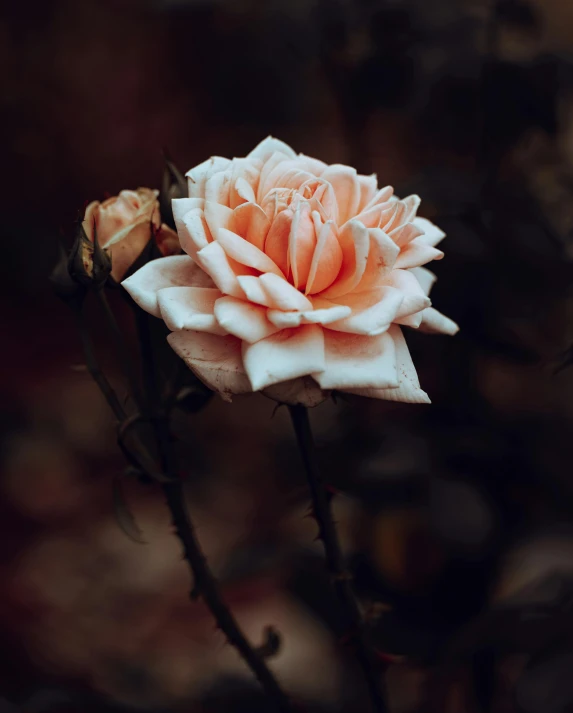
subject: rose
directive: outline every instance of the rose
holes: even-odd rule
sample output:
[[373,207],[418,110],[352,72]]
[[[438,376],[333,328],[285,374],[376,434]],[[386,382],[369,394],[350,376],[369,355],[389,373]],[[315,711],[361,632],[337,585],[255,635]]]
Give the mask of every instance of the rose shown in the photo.
[[147,188],[139,188],[135,191],[129,190],[122,190],[118,196],[110,197],[102,203],[94,201],[87,206],[83,222],[85,232],[90,241],[94,241],[94,225],[99,245],[111,255],[112,263],[112,277],[117,281],[123,279],[130,267],[140,255],[150,239],[153,231],[157,245],[162,255],[173,255],[181,252],[178,238],[175,232],[161,222],[158,200],[158,191]]
[[311,404],[322,401],[326,390],[334,389],[397,401],[430,402],[420,385],[400,325],[450,334],[457,332],[457,325],[431,307],[428,295],[435,277],[421,265],[444,256],[435,246],[445,234],[429,221],[415,216],[420,200],[416,195],[397,200],[391,187],[378,188],[376,177],[358,175],[352,167],[327,164],[295,152],[284,143],[268,137],[245,158],[231,160],[215,156],[188,172],[189,197],[173,201],[173,212],[184,255],[159,259],[148,263],[123,283],[135,301],[150,313],[163,318],[172,333],[168,337],[172,347],[203,382],[223,396],[261,390],[280,401]]

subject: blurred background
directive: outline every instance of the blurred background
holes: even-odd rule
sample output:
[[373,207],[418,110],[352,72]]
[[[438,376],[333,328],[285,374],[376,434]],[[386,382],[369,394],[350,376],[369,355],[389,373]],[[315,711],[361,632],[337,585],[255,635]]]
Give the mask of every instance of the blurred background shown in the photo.
[[[327,402],[310,412],[321,463],[337,493],[333,501],[340,533],[370,620],[369,636],[379,653],[392,713],[565,713],[573,711],[573,430],[573,298],[573,4],[554,0],[82,0],[6,1],[0,11],[2,159],[0,295],[4,325],[0,391],[2,470],[0,481],[0,712],[107,711],[265,712],[272,710],[203,607],[188,599],[189,577],[159,492],[133,479],[123,483],[133,520],[114,495],[113,481],[124,469],[108,407],[82,367],[81,349],[70,314],[47,285],[60,235],[72,236],[74,221],[85,202],[139,186],[160,187],[165,148],[183,171],[213,155],[242,156],[269,133],[326,162],[349,163],[406,193],[422,195],[422,213],[447,231],[446,260],[437,264],[433,303],[462,326],[456,338],[406,334],[421,381],[433,402],[431,408],[351,398]],[[281,631],[281,651],[268,663],[303,710],[333,713],[368,711],[362,680],[340,630],[309,511],[304,477],[286,411],[258,394],[226,404],[213,397],[202,411],[193,402],[177,413],[176,429],[186,468],[189,500],[200,538],[233,612],[256,644],[269,624]],[[107,368],[109,346],[102,328],[97,348]]]

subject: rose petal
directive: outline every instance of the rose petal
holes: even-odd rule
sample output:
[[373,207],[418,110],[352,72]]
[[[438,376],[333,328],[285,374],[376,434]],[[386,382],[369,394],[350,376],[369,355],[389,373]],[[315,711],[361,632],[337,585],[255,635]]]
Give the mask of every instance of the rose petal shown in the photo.
[[387,202],[387,203],[377,205],[362,212],[356,216],[356,220],[360,221],[366,228],[380,228],[384,229],[394,215],[397,209],[396,203]]
[[370,242],[368,231],[363,224],[355,220],[351,220],[340,230],[339,241],[342,251],[342,265],[339,275],[333,284],[323,292],[322,296],[329,298],[337,297],[352,291],[361,280],[367,265]]
[[340,164],[332,164],[325,169],[321,177],[332,185],[337,198],[338,208],[338,224],[342,225],[357,214],[360,201],[360,186],[355,168]]
[[296,207],[289,234],[289,262],[295,288],[304,289],[310,272],[314,252],[317,244],[317,240],[311,215],[311,209],[308,202],[302,202]]
[[197,209],[203,209],[204,205],[204,199],[200,198],[179,198],[171,200],[171,203],[173,215],[177,231],[184,231],[183,218],[189,211]]
[[398,318],[417,312],[430,306],[431,302],[422,289],[418,281],[412,271],[408,270],[395,269],[388,275],[384,279],[384,284],[394,287],[402,292],[404,296],[403,302],[398,314]]
[[190,170],[186,174],[188,180],[189,198],[205,198],[205,186],[208,179],[218,172],[223,171],[228,167],[231,161],[226,158],[214,156]]
[[271,224],[270,220],[260,206],[254,203],[243,203],[233,210],[232,230],[248,241],[260,250],[264,250],[265,241],[267,237]]
[[206,288],[179,286],[160,289],[157,294],[158,303],[161,316],[170,330],[175,331],[183,329],[193,330],[215,334],[224,335],[228,333],[218,325],[214,312],[214,304],[221,296],[221,292],[215,288]]
[[195,258],[198,251],[207,245],[211,240],[211,236],[205,220],[204,214],[202,209],[193,209],[186,213],[180,222],[181,227],[177,228],[182,248],[191,257]]
[[306,325],[292,330],[283,330],[272,336],[250,345],[243,343],[243,360],[244,366],[254,391],[260,390],[277,383],[291,379],[322,371],[325,365],[324,354],[324,340],[322,328],[314,325]]
[[235,158],[232,162],[232,176],[229,197],[229,206],[234,209],[245,202],[254,202],[256,199],[256,192],[258,185],[263,162],[257,159],[241,158]]
[[259,277],[253,276],[237,276],[237,279],[247,298],[251,302],[271,308],[275,304],[264,289]]
[[268,136],[255,147],[248,155],[249,158],[253,158],[260,159],[264,161],[268,160],[273,153],[278,152],[285,154],[290,158],[294,158],[296,154],[292,148],[287,144],[271,136]]
[[280,151],[276,151],[265,161],[261,171],[257,192],[257,203],[262,205],[267,194],[276,185],[271,181],[269,181],[269,177],[279,164],[291,165],[293,160],[285,153]]
[[455,322],[432,307],[429,307],[422,312],[422,320],[420,326],[420,331],[431,333],[437,333],[446,334],[452,336],[456,334],[459,330],[459,326]]
[[106,249],[110,255],[112,268],[111,273],[112,277],[118,282],[122,280],[130,268],[141,254],[148,243],[152,236],[151,227],[149,222],[145,221],[144,223],[129,225],[127,230],[122,231],[124,234],[118,243],[113,240],[108,243]]
[[328,328],[336,331],[361,335],[377,335],[386,331],[390,325],[395,320],[404,299],[403,293],[392,287],[384,287],[379,290],[379,300],[371,305],[361,308],[361,294],[350,295],[340,300],[353,309],[351,315],[343,319],[329,324]]
[[280,328],[291,328],[296,327],[302,324],[319,324],[326,325],[348,317],[352,311],[350,307],[343,305],[338,305],[326,300],[315,299],[313,302],[314,309],[301,311],[285,311],[273,309],[269,309],[267,313],[268,319],[276,326]]
[[196,258],[198,263],[210,277],[223,294],[244,298],[245,295],[238,281],[237,276],[230,264],[226,254],[221,245],[216,241],[209,244],[198,252]]
[[424,235],[421,241],[428,245],[433,247],[439,243],[446,235],[440,228],[427,219],[421,217],[417,217],[412,222],[423,231]]
[[423,239],[417,238],[409,243],[406,247],[402,249],[395,263],[396,268],[405,269],[421,266],[433,260],[438,260],[444,257],[443,252],[420,241]]
[[222,297],[214,304],[214,314],[220,326],[229,333],[249,343],[254,343],[277,332],[279,328],[275,326],[267,319],[267,308],[232,297]]
[[204,212],[205,220],[210,232],[212,239],[216,236],[218,230],[222,228],[230,229],[232,225],[233,215],[233,211],[228,207],[214,202],[206,201],[204,207]]
[[430,292],[437,278],[431,271],[423,267],[417,267],[410,270],[411,273],[414,274],[418,281],[424,294],[429,295]]
[[231,401],[232,394],[240,394],[247,393],[252,390],[243,366],[241,351],[241,341],[233,336],[220,336],[189,330],[182,330],[171,333],[167,338],[170,345],[177,354],[184,360],[187,365],[207,387],[219,393],[224,400]]
[[402,247],[406,245],[414,239],[423,235],[423,231],[411,221],[410,223],[406,223],[392,230],[389,234],[393,241],[400,247]]
[[312,375],[322,388],[344,390],[349,389],[398,387],[398,381],[394,341],[388,333],[373,337],[324,331],[326,365],[324,371]]
[[285,280],[271,273],[268,273],[260,276],[259,280],[264,290],[269,297],[272,303],[271,307],[282,310],[299,310],[303,311],[312,309],[312,302],[300,292]]
[[368,290],[380,284],[385,276],[391,271],[399,254],[399,249],[393,241],[383,230],[376,228],[372,228],[368,230],[368,234],[370,241],[370,247],[366,267],[363,275],[358,285],[354,288],[356,292],[360,292]]
[[316,406],[325,401],[330,393],[321,389],[313,378],[309,376],[306,376],[276,384],[265,389],[261,392],[267,397],[280,403],[292,405],[302,405],[308,408]]
[[232,164],[226,170],[218,172],[208,178],[205,184],[205,201],[219,204],[230,208],[230,196],[231,184],[233,176],[232,169]]
[[175,255],[150,261],[127,279],[123,281],[122,285],[141,308],[157,317],[161,316],[157,299],[158,291],[167,287],[180,286],[213,287],[213,281],[188,255]]
[[327,166],[327,164],[320,160],[308,156],[300,152],[297,157],[303,169],[313,174],[318,177],[323,173]]
[[357,179],[360,187],[360,198],[357,213],[361,212],[370,203],[377,193],[377,178],[376,173],[368,176],[364,175],[358,175]]
[[290,231],[293,219],[293,214],[292,210],[288,209],[279,213],[273,220],[265,241],[264,251],[282,271],[286,275],[289,270],[289,253],[288,248]]
[[272,260],[272,259],[252,244],[231,231],[224,229],[219,229],[216,234],[217,241],[223,248],[227,256],[231,258],[242,265],[251,267],[260,272],[271,273],[283,278],[284,276],[282,272]]
[[393,339],[395,347],[399,388],[377,389],[347,389],[348,392],[379,399],[410,403],[430,403],[429,397],[420,387],[418,377],[405,340],[401,328],[392,324],[387,333]]
[[393,186],[386,186],[381,188],[380,188],[369,202],[362,210],[367,210],[375,206],[380,204],[385,203],[392,197],[393,193]]
[[315,233],[318,237],[311,264],[305,291],[305,294],[313,294],[323,291],[333,283],[340,271],[343,258],[342,250],[336,235],[336,227],[334,221],[329,221],[321,225],[316,213],[312,213],[315,224]]

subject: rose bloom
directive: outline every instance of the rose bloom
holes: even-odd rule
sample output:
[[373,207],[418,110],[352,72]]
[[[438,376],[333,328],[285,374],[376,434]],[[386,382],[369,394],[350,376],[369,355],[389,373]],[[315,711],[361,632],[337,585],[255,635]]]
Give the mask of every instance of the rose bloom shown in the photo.
[[205,384],[229,400],[232,394],[260,391],[283,402],[315,405],[332,389],[394,401],[429,403],[429,398],[421,388],[400,326],[454,335],[457,325],[430,306],[428,294],[436,277],[421,265],[444,256],[435,246],[445,234],[428,220],[416,216],[420,197],[395,198],[392,187],[378,188],[376,176],[359,176],[353,167],[329,165],[294,151],[281,141],[268,137],[245,158],[212,158],[187,172],[190,197],[173,200],[173,212],[184,255],[152,260],[123,283],[135,301],[148,312],[163,319],[170,330],[169,343]]
[[111,256],[112,264],[112,277],[118,282],[122,280],[131,266],[140,255],[150,239],[153,225],[156,242],[162,255],[173,255],[181,252],[178,237],[167,225],[161,223],[157,190],[139,187],[136,191],[128,190],[121,191],[118,196],[110,197],[102,203],[94,201],[87,206],[83,222],[83,226],[87,236],[93,242],[95,225],[98,242]]

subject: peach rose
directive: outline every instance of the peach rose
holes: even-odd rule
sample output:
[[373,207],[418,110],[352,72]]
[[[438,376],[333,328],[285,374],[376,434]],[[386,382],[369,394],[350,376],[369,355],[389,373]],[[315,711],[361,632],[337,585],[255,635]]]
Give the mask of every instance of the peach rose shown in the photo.
[[167,225],[161,224],[158,200],[158,191],[147,188],[139,188],[135,191],[125,190],[101,203],[95,200],[87,206],[83,222],[83,226],[87,236],[93,243],[93,229],[95,224],[99,244],[112,256],[112,277],[117,281],[121,280],[146,246],[151,236],[151,224],[154,228],[156,242],[162,255],[173,255],[181,252],[178,237]]
[[231,395],[263,390],[268,396],[290,403],[316,404],[332,389],[398,401],[426,404],[430,400],[421,388],[401,329],[401,325],[449,334],[457,332],[457,325],[430,306],[428,294],[435,277],[421,265],[444,256],[435,246],[445,234],[428,220],[415,216],[420,200],[416,195],[397,200],[391,187],[378,188],[376,176],[362,176],[346,165],[329,165],[293,151],[287,144],[268,137],[245,158],[211,158],[188,172],[189,198],[173,200],[173,211],[181,245],[186,255],[152,260],[122,284],[136,301],[146,311],[163,319],[171,331],[168,342],[205,384],[229,400]]

